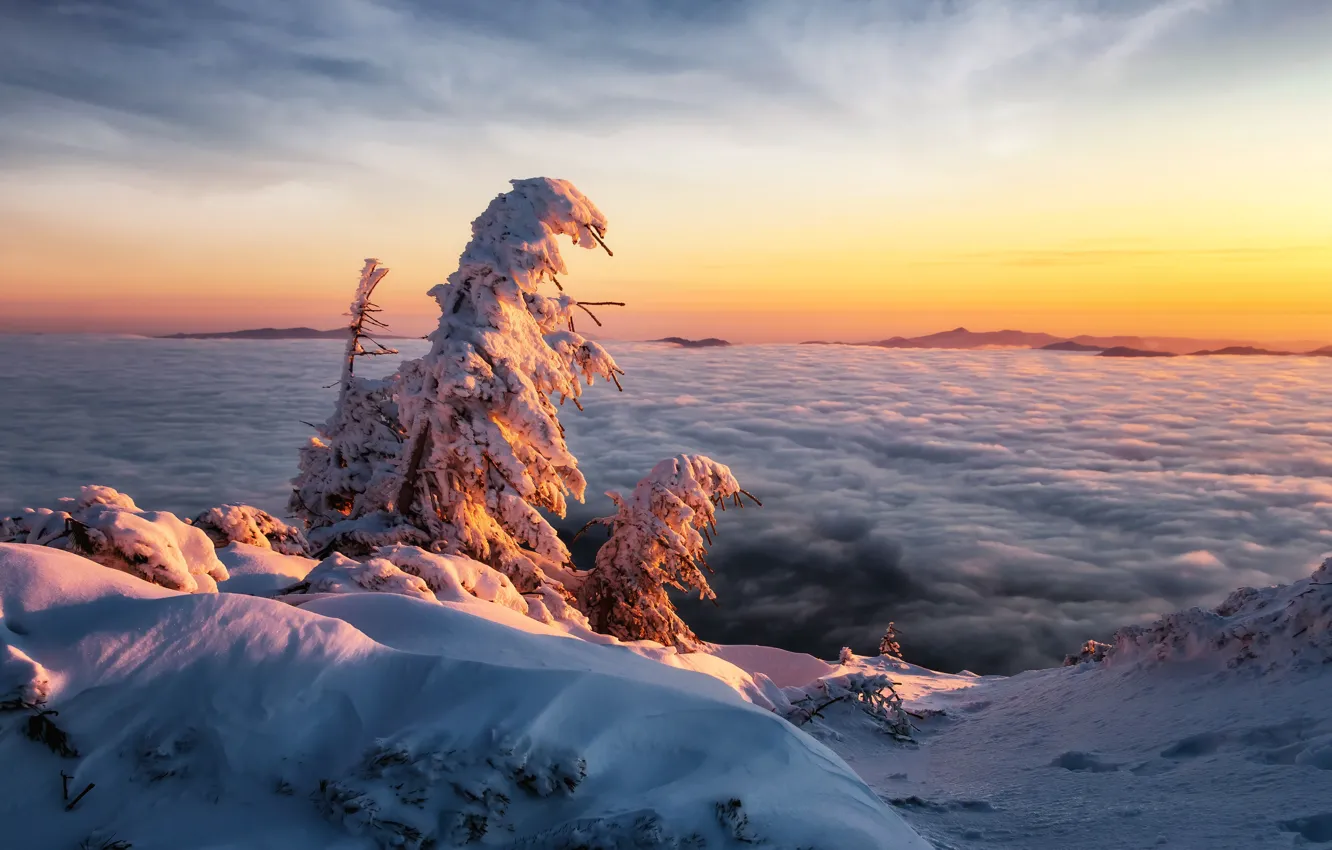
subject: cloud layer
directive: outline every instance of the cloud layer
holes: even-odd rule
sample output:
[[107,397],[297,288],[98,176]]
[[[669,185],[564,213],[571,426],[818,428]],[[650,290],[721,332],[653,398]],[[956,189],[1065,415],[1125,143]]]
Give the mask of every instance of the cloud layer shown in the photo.
[[900,625],[909,658],[940,668],[1004,673],[1054,661],[1080,641],[1182,606],[1214,601],[1241,584],[1265,584],[1299,578],[1332,543],[1332,429],[1320,414],[1332,401],[1332,362],[1320,359],[1178,359],[1165,364],[1038,352],[889,351],[810,346],[757,346],[717,352],[632,348],[620,358],[630,375],[624,396],[595,398],[571,425],[571,439],[591,479],[625,487],[656,458],[680,451],[707,453],[732,465],[740,480],[764,500],[763,510],[725,515],[714,559],[721,607],[690,606],[688,617],[704,637],[723,642],[761,642],[832,655],[842,643],[869,652],[889,619]]
[[[831,656],[844,644],[869,653],[888,620],[898,622],[908,658],[940,669],[1003,673],[1052,663],[1085,639],[1181,606],[1215,602],[1237,585],[1278,583],[1300,577],[1332,544],[1332,424],[1332,360],[1181,358],[1162,363],[1040,352],[898,351],[816,346],[752,346],[694,352],[647,344],[615,344],[616,355],[628,373],[623,394],[599,385],[565,422],[590,484],[588,505],[576,506],[561,527],[573,529],[610,506],[600,490],[628,488],[658,460],[679,452],[705,453],[729,464],[765,507],[724,513],[712,562],[720,606],[685,603],[686,617],[704,638],[722,642],[771,644]],[[93,481],[130,492],[141,505],[190,513],[229,499],[280,511],[307,422],[326,417],[337,360],[337,343],[248,343],[0,336],[0,361],[32,365],[0,376],[7,412],[0,420],[0,510],[43,504]]]

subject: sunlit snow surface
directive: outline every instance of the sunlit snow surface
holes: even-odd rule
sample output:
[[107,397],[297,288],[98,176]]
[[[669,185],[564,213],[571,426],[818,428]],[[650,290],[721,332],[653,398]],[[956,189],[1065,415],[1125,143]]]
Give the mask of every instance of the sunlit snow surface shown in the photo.
[[[832,657],[843,643],[870,652],[888,619],[897,620],[907,656],[935,669],[1004,672],[1052,663],[1090,637],[1106,638],[1113,627],[1193,604],[1215,604],[1233,587],[1299,579],[1332,544],[1332,358],[1182,358],[1142,361],[1031,351],[904,351],[818,346],[750,346],[687,351],[663,345],[612,343],[608,346],[627,372],[624,395],[600,385],[563,417],[595,498],[574,510],[567,527],[607,510],[603,489],[628,489],[656,460],[681,452],[703,452],[727,464],[766,507],[723,516],[713,563],[720,608],[685,606],[686,617],[703,637],[728,643],[771,644]],[[169,341],[120,338],[0,336],[0,510],[43,505],[85,483],[104,483],[131,494],[141,506],[188,514],[223,501],[244,501],[281,513],[299,445],[328,414],[341,351],[338,342]],[[407,340],[398,346],[414,357],[425,344]]]

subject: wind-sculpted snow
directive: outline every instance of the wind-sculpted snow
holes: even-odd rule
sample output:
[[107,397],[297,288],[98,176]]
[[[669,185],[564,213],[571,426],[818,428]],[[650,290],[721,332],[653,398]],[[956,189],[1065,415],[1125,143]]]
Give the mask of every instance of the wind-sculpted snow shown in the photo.
[[[725,515],[723,532],[708,558],[719,607],[681,603],[683,618],[705,641],[776,645],[833,658],[841,645],[872,652],[889,620],[897,621],[906,658],[940,669],[998,672],[1055,664],[1089,638],[1108,640],[1115,628],[1195,605],[1215,606],[1236,586],[1287,583],[1306,576],[1332,543],[1332,361],[1325,358],[1182,358],[1148,362],[1033,351],[909,351],[820,346],[743,346],[702,350],[605,342],[626,373],[624,394],[599,385],[583,395],[586,411],[561,417],[589,485],[587,505],[571,505],[566,530],[614,510],[601,492],[629,489],[658,459],[684,452],[721,457],[765,508]],[[342,351],[339,342],[262,342],[0,337],[0,360],[28,365],[0,374],[6,416],[0,417],[0,514],[46,503],[91,481],[109,483],[144,503],[188,516],[222,502],[246,503],[280,514],[299,448],[331,405]],[[406,342],[403,356],[420,356],[425,343]],[[573,551],[589,567],[591,550],[580,543]],[[392,357],[372,364],[390,372]]]
[[[23,653],[0,665],[1,684],[41,695],[71,747],[66,759],[15,731],[28,711],[0,712],[0,814],[6,846],[46,847],[106,846],[107,835],[144,849],[204,846],[308,848],[542,847],[740,848],[752,837],[773,848],[923,850],[926,846],[833,754],[768,710],[746,703],[723,681],[657,663],[622,649],[512,628],[454,605],[430,604],[393,593],[340,594],[309,602],[304,608],[236,594],[178,594],[66,553],[36,546],[0,544],[0,646]],[[71,795],[91,783],[96,788],[66,813],[60,772],[70,775]],[[477,608],[508,610],[479,600]]]
[[1288,584],[1262,588],[1245,587],[1235,590],[1216,608],[1209,610],[1197,608],[1171,613],[1149,626],[1130,626],[1115,632],[1114,643],[1104,654],[1105,663],[1112,665],[1137,662],[1160,662],[1184,660],[1214,661],[1230,668],[1248,668],[1266,672],[1289,667],[1318,669],[1332,662],[1332,557],[1308,578]]

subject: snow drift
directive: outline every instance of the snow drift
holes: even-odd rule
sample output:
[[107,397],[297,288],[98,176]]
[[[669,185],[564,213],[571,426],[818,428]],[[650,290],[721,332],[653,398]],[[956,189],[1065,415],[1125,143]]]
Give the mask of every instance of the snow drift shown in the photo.
[[[283,848],[476,846],[549,848],[708,847],[926,848],[924,843],[831,752],[772,713],[747,702],[725,681],[654,662],[624,647],[578,641],[504,605],[467,594],[463,601],[433,602],[392,593],[346,593],[307,598],[301,606],[229,593],[184,595],[54,549],[0,543],[0,687],[28,703],[45,701],[78,756],[67,760],[16,733],[0,735],[0,819],[15,846],[56,847],[123,839],[138,849],[193,847]],[[91,784],[95,787],[67,813],[60,772],[70,775],[71,794]],[[28,711],[0,713],[10,733]],[[248,559],[296,560],[251,547]],[[473,582],[478,592],[506,596],[503,590]]]

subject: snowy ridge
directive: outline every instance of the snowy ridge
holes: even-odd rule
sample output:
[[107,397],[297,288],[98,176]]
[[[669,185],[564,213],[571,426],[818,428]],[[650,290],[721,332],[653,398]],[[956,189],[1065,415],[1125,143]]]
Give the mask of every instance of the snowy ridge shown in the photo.
[[1332,664],[1332,558],[1328,558],[1308,579],[1261,589],[1246,587],[1234,591],[1214,610],[1195,608],[1166,615],[1151,626],[1129,626],[1116,631],[1112,646],[1105,653],[1106,664],[1200,660],[1222,661],[1226,667],[1252,667],[1262,670]]
[[[309,598],[301,607],[235,594],[180,594],[54,549],[0,543],[0,638],[5,650],[0,687],[44,698],[78,756],[66,759],[15,732],[27,711],[2,712],[0,810],[8,841],[31,847],[75,847],[84,839],[128,841],[137,850],[189,847],[304,848],[446,847],[689,848],[912,848],[927,847],[831,752],[771,712],[746,702],[727,682],[665,665],[612,645],[595,645],[499,604],[475,598],[433,603],[393,593],[348,593]],[[68,813],[60,791],[62,769],[73,789],[96,787]],[[291,557],[250,547],[247,557],[290,567]]]

